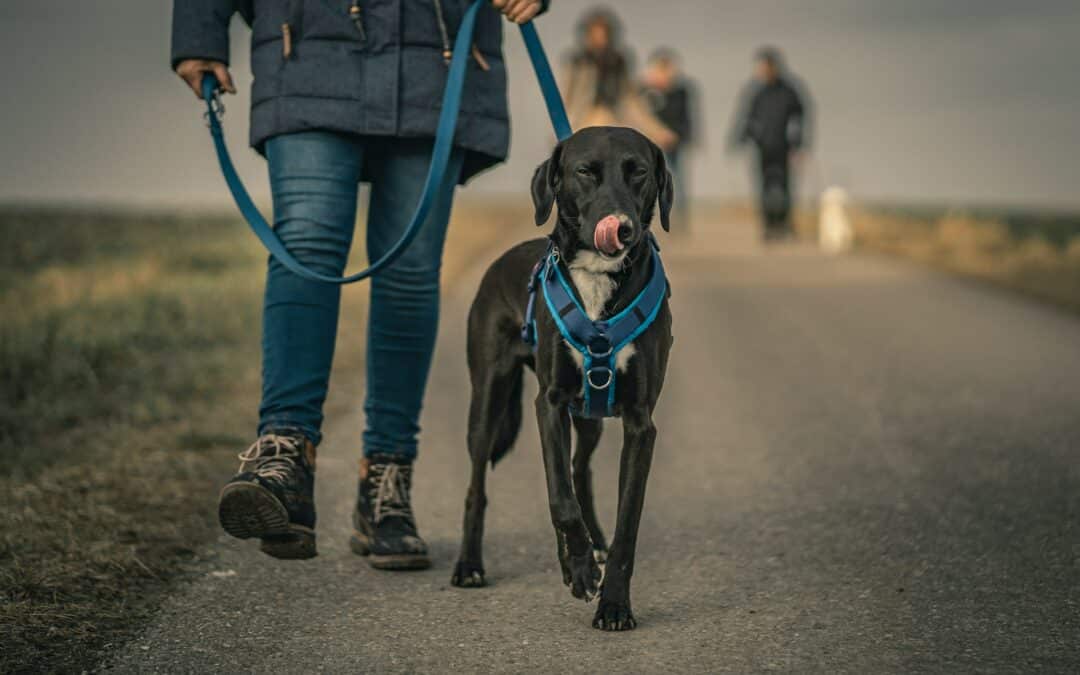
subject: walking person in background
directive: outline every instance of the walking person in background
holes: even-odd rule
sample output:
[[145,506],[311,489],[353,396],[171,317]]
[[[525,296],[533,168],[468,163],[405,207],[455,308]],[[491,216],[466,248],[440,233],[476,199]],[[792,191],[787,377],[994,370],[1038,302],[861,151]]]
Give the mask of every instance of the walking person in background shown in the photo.
[[800,92],[802,88],[795,79],[785,71],[781,54],[776,48],[764,47],[756,53],[754,79],[741,96],[739,109],[732,132],[732,145],[740,145],[752,142],[757,149],[759,168],[759,200],[766,241],[781,239],[792,236],[791,210],[793,201],[790,176],[792,163],[799,164],[803,153],[809,145],[810,135],[808,98]]
[[675,147],[679,137],[655,117],[641,99],[633,79],[632,57],[621,45],[621,27],[615,14],[606,8],[589,10],[580,21],[578,31],[579,44],[568,57],[560,85],[572,127],[578,129],[593,126],[627,126],[635,128],[665,150]]
[[[247,0],[177,0],[173,6],[172,67],[199,97],[203,74],[212,73],[226,92],[236,93],[229,70],[229,22],[237,11],[252,28],[251,64],[254,73],[250,141],[268,161],[276,233],[302,265],[336,277],[344,271],[354,231],[359,182],[372,183],[366,233],[368,259],[379,259],[405,230],[427,176],[439,111],[433,104],[447,83],[447,58],[469,0],[416,0],[398,3]],[[417,454],[418,421],[437,332],[441,257],[455,186],[507,157],[509,130],[500,12],[517,24],[530,20],[545,8],[548,0],[494,0],[480,9],[460,115],[446,178],[417,237],[397,261],[371,279],[367,347],[366,425],[351,547],[380,569],[411,569],[429,566],[427,546],[418,533],[410,501],[412,464]],[[267,272],[262,331],[262,390],[257,439],[240,457],[240,472],[223,488],[218,509],[223,528],[235,537],[261,539],[263,552],[283,559],[315,556],[314,472],[338,322],[340,286],[303,279],[271,257]]]
[[668,167],[673,174],[676,193],[675,204],[675,215],[684,228],[688,225],[689,203],[687,196],[687,153],[696,142],[697,102],[693,84],[682,74],[677,54],[669,48],[659,48],[652,53],[642,76],[639,93],[654,116],[677,136],[677,140],[665,151]]

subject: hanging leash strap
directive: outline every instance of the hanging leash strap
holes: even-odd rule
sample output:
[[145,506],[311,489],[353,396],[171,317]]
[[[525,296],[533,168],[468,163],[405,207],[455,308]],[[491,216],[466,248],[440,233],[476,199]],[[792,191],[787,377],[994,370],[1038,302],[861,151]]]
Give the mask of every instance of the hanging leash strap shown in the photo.
[[[326,275],[307,268],[292,255],[256,207],[235,169],[226,145],[220,119],[224,109],[218,99],[219,84],[212,74],[207,73],[202,80],[202,94],[207,106],[206,117],[224,179],[241,213],[255,234],[274,258],[291,271],[308,280],[336,284],[347,284],[366,279],[397,260],[418,234],[435,200],[436,194],[444,182],[453,142],[478,11],[487,0],[474,0],[465,13],[456,36],[434,142],[431,164],[419,201],[409,224],[399,240],[381,257],[364,270],[345,277]],[[519,27],[539,82],[556,135],[561,140],[569,136],[571,131],[562,100],[535,27],[529,22]]]
[[520,31],[540,87],[555,135],[560,142],[572,136],[572,131],[559,89],[535,27],[532,21],[520,25]]
[[529,297],[522,333],[523,340],[535,348],[537,341],[535,317],[535,301],[537,293],[541,293],[563,339],[583,357],[582,408],[571,408],[571,413],[580,417],[609,417],[614,415],[616,380],[616,360],[618,353],[646,330],[655,320],[667,294],[667,280],[655,240],[650,233],[648,240],[653,249],[651,259],[652,269],[646,286],[625,309],[609,319],[592,321],[577,300],[561,269],[559,253],[554,244],[550,244],[544,258],[534,268],[529,285]]

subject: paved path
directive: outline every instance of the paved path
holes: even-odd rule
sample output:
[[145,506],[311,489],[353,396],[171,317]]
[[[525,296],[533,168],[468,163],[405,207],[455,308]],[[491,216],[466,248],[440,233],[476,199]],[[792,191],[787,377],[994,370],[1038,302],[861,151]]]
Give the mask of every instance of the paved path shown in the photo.
[[[404,672],[748,672],[1076,671],[1080,666],[1080,319],[1017,296],[891,261],[862,257],[829,258],[796,246],[760,252],[745,228],[731,227],[665,247],[674,288],[675,348],[657,422],[660,432],[641,531],[633,598],[640,629],[624,634],[604,634],[589,627],[593,607],[574,600],[559,581],[535,425],[528,417],[518,447],[491,477],[486,562],[492,587],[473,591],[450,588],[468,471],[464,441],[467,400],[463,318],[476,283],[475,273],[448,290],[438,354],[424,418],[423,454],[414,491],[420,524],[434,551],[434,569],[412,574],[376,573],[346,548],[361,420],[358,412],[331,421],[318,464],[319,558],[309,562],[277,562],[223,536],[215,569],[171,599],[157,621],[119,655],[118,670],[128,672]],[[602,518],[612,523],[619,431],[612,429],[594,460]],[[360,397],[358,386],[339,377],[335,398]]]

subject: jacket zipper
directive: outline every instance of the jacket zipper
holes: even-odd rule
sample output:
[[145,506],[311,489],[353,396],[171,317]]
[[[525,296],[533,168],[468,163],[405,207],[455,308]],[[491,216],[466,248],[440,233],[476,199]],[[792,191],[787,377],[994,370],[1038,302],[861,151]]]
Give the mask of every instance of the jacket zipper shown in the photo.
[[360,0],[353,0],[349,9],[349,15],[359,35],[359,39],[361,43],[365,43],[367,39],[366,32],[363,21],[362,10],[360,4]]
[[291,57],[292,51],[292,31],[289,23],[283,23],[281,26],[283,46],[282,48],[283,52],[283,58],[287,60]]
[[301,38],[303,14],[303,0],[289,0],[287,8],[288,15],[288,20],[281,25],[283,58],[286,60],[290,59],[294,50],[295,42]]
[[441,0],[433,0],[434,9],[439,29],[443,47],[442,56],[445,63],[449,65],[452,55],[451,45],[448,31],[445,19]]
[[[448,66],[452,57],[452,51],[450,38],[444,14],[441,0],[432,0],[442,43],[442,56],[445,64]],[[474,42],[471,47],[471,54],[474,59],[482,70],[486,71],[490,70],[490,66]]]

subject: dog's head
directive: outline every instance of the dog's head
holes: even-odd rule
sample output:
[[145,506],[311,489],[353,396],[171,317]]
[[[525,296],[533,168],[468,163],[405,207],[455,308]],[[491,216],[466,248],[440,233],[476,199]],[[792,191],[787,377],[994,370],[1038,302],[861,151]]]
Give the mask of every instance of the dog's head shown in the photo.
[[625,254],[643,241],[658,203],[662,228],[668,230],[673,197],[672,179],[661,150],[638,131],[622,127],[589,127],[581,130],[555,147],[551,157],[537,168],[532,181],[532,193],[535,209],[535,221],[538,226],[547,222],[554,204],[559,205],[555,236],[562,249],[588,249],[612,261],[622,259]]

